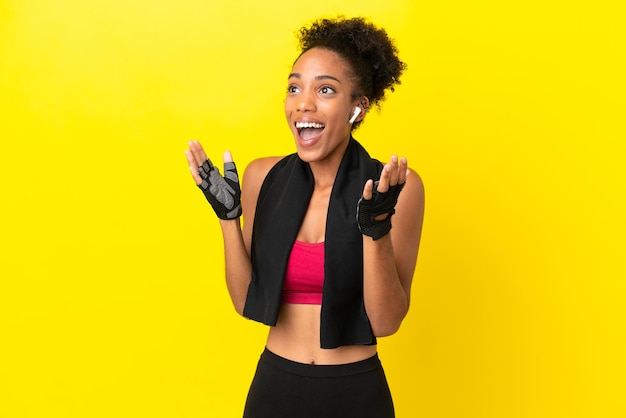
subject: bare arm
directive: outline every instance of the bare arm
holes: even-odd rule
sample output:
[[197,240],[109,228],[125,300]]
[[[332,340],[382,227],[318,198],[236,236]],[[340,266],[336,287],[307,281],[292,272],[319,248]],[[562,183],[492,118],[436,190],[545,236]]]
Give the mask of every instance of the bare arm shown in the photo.
[[[237,312],[242,316],[249,285],[251,280],[250,242],[251,238],[252,224],[256,202],[261,184],[271,165],[264,159],[250,163],[244,175],[241,200],[244,220],[244,227],[242,232],[240,219],[225,220],[219,219],[223,237],[225,260],[225,272],[227,287],[233,304]],[[189,148],[186,153],[192,176],[197,185],[203,181],[198,172],[198,168],[207,157],[201,145],[198,141],[189,142]],[[232,161],[231,153],[226,151],[223,158],[225,163]],[[264,174],[262,171],[269,165]],[[247,218],[251,222],[245,222]]]
[[[392,228],[389,234],[377,240],[363,235],[364,267],[364,291],[365,307],[375,335],[380,337],[390,335],[397,331],[409,308],[411,285],[417,259],[422,226],[424,207],[424,193],[423,184],[416,172],[408,170],[405,158],[399,161],[393,156],[391,161],[383,170],[378,188],[380,192],[386,191],[389,185],[406,182],[396,205],[396,213],[392,219]],[[363,192],[365,198],[371,198],[373,181],[368,181]]]
[[251,280],[252,268],[249,254],[246,250],[239,220],[220,220],[220,224],[222,232],[224,245],[226,284],[235,310],[241,315],[243,314],[248,288]]

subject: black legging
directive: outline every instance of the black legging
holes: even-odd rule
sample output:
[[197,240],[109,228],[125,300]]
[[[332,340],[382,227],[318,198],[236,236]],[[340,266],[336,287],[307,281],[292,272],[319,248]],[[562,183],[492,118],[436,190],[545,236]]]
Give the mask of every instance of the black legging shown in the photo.
[[244,414],[244,418],[331,418],[335,417],[384,418],[391,418],[395,417],[392,398],[381,363],[377,355],[359,362],[340,365],[311,365],[290,361],[274,354],[266,349],[262,354],[249,392]]

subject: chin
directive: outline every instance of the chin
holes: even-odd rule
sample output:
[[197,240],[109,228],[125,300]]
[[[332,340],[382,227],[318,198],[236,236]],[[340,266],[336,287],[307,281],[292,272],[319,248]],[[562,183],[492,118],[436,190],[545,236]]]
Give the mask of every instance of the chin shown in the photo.
[[312,150],[300,147],[296,145],[296,152],[301,160],[308,163],[316,161],[319,159],[319,153]]

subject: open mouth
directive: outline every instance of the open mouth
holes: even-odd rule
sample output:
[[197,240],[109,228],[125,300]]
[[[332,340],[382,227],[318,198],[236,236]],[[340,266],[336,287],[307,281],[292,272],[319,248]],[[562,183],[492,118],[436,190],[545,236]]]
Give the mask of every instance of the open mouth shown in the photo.
[[299,136],[304,140],[308,140],[314,138],[318,136],[322,133],[325,128],[324,124],[312,122],[296,122],[295,126],[298,131]]

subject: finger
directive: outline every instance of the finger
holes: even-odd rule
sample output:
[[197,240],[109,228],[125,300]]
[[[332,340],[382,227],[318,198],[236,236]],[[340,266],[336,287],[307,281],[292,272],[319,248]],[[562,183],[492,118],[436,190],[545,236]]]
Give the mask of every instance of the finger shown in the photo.
[[223,154],[223,161],[224,163],[233,162],[233,158],[231,152],[227,150]]
[[372,199],[372,195],[373,185],[374,183],[372,179],[366,181],[363,191],[363,198],[367,200],[371,200]]
[[406,182],[406,179],[408,171],[408,164],[407,159],[403,157],[400,161],[398,175],[398,184],[402,184]]
[[390,182],[390,165],[386,164],[383,168],[378,184],[377,191],[381,193],[384,193],[388,191]]
[[190,166],[192,165],[197,167],[201,164],[197,162],[200,159],[198,145],[194,142],[196,141],[189,141],[188,144],[188,151],[194,161],[190,162]]
[[398,171],[398,159],[397,155],[392,155],[389,165],[390,165],[389,178],[389,185],[392,186],[397,185],[399,176]]
[[185,149],[185,155],[187,160],[190,167],[195,165],[195,159],[191,150],[187,149],[186,151]]
[[207,158],[206,154],[202,146],[198,140],[194,140],[194,141],[189,142],[189,147],[195,159],[195,164],[196,166],[200,166]]
[[198,155],[200,159],[200,164],[202,164],[206,159],[207,161],[208,157],[205,152],[201,144],[198,140],[195,140],[194,142],[198,149]]
[[196,164],[195,159],[191,151],[189,150],[185,150],[185,154],[188,162],[190,171],[193,178],[196,184],[197,185],[201,183],[202,181],[198,173],[198,169]]

